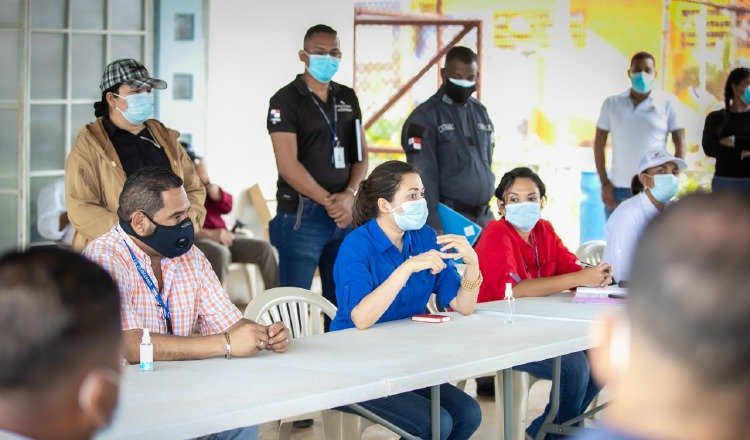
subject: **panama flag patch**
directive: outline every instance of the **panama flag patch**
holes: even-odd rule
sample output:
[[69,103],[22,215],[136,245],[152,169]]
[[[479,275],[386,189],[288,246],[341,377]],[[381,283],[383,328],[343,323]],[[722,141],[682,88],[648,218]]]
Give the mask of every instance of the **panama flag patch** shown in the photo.
[[419,137],[412,137],[408,138],[408,146],[409,144],[411,150],[421,150],[421,138]]
[[280,122],[281,122],[281,113],[279,109],[271,109],[269,113],[269,121],[274,125]]

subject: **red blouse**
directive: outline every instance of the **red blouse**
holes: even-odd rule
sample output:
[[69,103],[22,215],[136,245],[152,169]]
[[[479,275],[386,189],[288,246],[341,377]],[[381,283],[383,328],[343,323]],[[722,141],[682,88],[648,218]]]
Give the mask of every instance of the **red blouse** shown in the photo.
[[510,283],[514,286],[521,280],[560,275],[581,270],[575,255],[566,248],[548,221],[540,219],[530,233],[530,243],[525,242],[516,229],[503,218],[489,223],[482,232],[475,249],[478,256],[480,269],[484,278],[478,297],[478,302],[484,302],[504,299],[505,284]]

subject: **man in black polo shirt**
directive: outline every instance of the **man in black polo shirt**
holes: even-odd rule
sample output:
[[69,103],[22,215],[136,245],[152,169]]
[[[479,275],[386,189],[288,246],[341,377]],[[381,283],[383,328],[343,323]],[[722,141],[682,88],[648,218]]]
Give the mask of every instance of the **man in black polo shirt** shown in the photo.
[[402,145],[409,163],[416,165],[420,169],[429,210],[428,223],[442,234],[442,225],[437,213],[437,206],[440,201],[483,227],[492,217],[488,204],[495,187],[495,177],[491,169],[491,164],[494,147],[494,130],[486,109],[479,101],[471,97],[476,88],[476,81],[479,74],[476,53],[465,47],[457,46],[448,51],[441,74],[443,84],[437,93],[416,108],[407,119],[402,129]]
[[333,276],[333,265],[341,242],[350,229],[354,193],[367,171],[367,149],[360,125],[361,114],[357,97],[352,89],[330,81],[336,72],[342,55],[336,31],[325,25],[315,25],[306,32],[299,58],[305,65],[305,71],[280,90],[270,99],[267,123],[279,173],[277,188],[278,211],[269,226],[271,243],[278,249],[280,260],[279,265],[280,285],[310,288],[315,269],[319,267],[324,297],[336,304]]

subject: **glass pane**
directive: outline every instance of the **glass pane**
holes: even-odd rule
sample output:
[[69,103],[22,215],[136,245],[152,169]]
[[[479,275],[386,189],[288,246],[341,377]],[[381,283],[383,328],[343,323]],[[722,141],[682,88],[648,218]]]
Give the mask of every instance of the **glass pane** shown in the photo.
[[18,213],[17,196],[13,195],[0,194],[0,222],[3,226],[0,230],[0,253],[4,253],[18,248]]
[[20,0],[0,0],[0,25],[15,26],[20,26]]
[[83,98],[98,99],[101,95],[98,87],[101,81],[102,73],[105,67],[104,54],[105,40],[103,36],[95,35],[73,35],[71,38],[71,45],[72,55],[71,59],[72,73],[72,97],[75,99]]
[[46,34],[32,33],[31,42],[31,73],[30,93],[32,99],[38,99],[65,98],[65,52],[66,36],[59,34]]
[[72,23],[71,27],[74,29],[104,29],[105,25],[105,1],[99,0],[72,0],[71,7],[71,19]]
[[28,236],[31,244],[44,241],[49,241],[40,235],[37,228],[38,210],[37,201],[40,191],[47,185],[63,177],[61,176],[48,176],[44,177],[30,177],[30,197],[28,201],[29,205],[29,213]]
[[110,29],[121,30],[143,30],[143,0],[110,0]]
[[139,36],[117,36],[113,35],[111,38],[111,60],[115,60],[125,58],[131,58],[143,63],[143,38]]
[[0,78],[3,78],[0,82],[0,100],[18,101],[19,85],[18,77],[19,65],[19,31],[0,31]]
[[67,1],[55,0],[30,0],[31,4],[30,12],[31,18],[31,24],[32,28],[66,28],[67,5]]
[[78,104],[72,105],[71,112],[71,138],[68,146],[71,147],[75,141],[78,133],[85,125],[95,120],[93,105],[93,103],[89,104]]
[[18,127],[17,110],[0,110],[0,157],[3,157],[0,161],[0,188],[7,189],[17,189],[18,185],[17,181],[19,168],[18,157]]
[[64,168],[65,148],[65,105],[31,105],[30,116],[30,165],[31,171],[53,170],[60,170]]

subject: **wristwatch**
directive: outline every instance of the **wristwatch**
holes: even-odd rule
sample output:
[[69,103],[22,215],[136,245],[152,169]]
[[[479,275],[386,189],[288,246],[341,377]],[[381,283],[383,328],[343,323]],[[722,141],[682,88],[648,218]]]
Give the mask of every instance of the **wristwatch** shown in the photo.
[[734,147],[735,145],[735,135],[730,135],[729,137],[728,135],[729,143],[730,147]]

